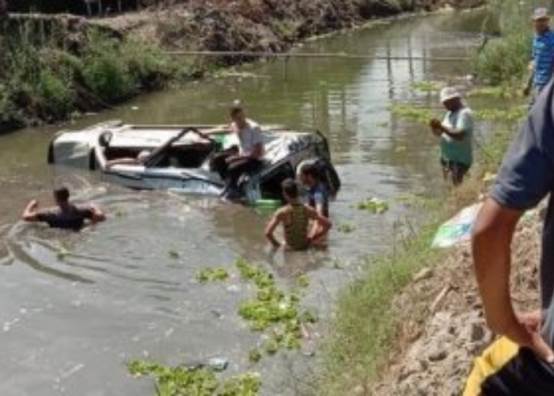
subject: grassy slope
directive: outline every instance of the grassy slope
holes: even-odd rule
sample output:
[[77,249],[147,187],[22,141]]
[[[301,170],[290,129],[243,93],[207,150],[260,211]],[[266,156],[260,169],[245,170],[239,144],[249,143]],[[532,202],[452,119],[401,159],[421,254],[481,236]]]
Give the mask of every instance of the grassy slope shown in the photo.
[[481,156],[471,176],[462,187],[452,191],[444,203],[434,200],[428,201],[422,209],[428,212],[427,222],[416,235],[402,243],[396,253],[374,258],[368,258],[366,264],[367,270],[363,276],[345,289],[339,297],[336,309],[336,316],[329,331],[329,337],[325,346],[323,369],[319,379],[320,385],[318,395],[342,395],[345,389],[356,390],[362,394],[371,394],[372,383],[395,350],[394,344],[403,319],[390,309],[394,298],[412,280],[414,275],[424,267],[431,268],[442,263],[449,251],[432,249],[431,242],[438,225],[455,213],[460,208],[472,203],[484,190],[483,176],[496,171],[511,140],[515,129],[501,129],[481,148],[488,156]]

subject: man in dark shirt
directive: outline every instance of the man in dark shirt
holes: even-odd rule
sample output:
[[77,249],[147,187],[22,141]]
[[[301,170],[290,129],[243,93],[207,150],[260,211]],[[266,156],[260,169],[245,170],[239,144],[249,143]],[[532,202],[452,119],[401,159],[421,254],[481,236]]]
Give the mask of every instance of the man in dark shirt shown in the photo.
[[[488,372],[479,382],[478,388],[483,395],[554,395],[554,354],[552,350],[554,340],[554,205],[551,197],[543,231],[543,246],[540,269],[541,310],[529,313],[515,312],[510,292],[511,242],[518,222],[525,210],[535,207],[554,190],[554,89],[552,81],[543,90],[518,136],[505,158],[496,182],[477,219],[473,237],[473,253],[477,279],[487,321],[494,333],[504,336],[497,344],[507,341],[513,345],[513,355],[503,361],[494,373]],[[494,343],[485,359],[490,363],[494,353]],[[479,369],[479,361],[475,366],[473,376]],[[474,394],[466,391],[466,395]]]
[[54,198],[58,207],[54,209],[38,210],[38,201],[32,200],[26,207],[22,215],[23,220],[30,222],[46,222],[50,227],[75,230],[76,232],[85,226],[85,221],[88,220],[92,223],[104,221],[106,217],[100,209],[92,205],[77,206],[69,202],[70,194],[68,188],[63,187],[53,191]]

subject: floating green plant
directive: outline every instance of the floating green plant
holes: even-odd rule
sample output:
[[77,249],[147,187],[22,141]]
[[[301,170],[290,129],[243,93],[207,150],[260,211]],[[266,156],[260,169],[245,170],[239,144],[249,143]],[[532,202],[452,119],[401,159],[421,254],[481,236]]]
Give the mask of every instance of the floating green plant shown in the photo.
[[419,82],[414,82],[411,86],[412,89],[416,91],[425,92],[427,93],[438,92],[444,84],[434,81],[417,81]]
[[213,371],[205,368],[197,369],[191,369],[184,367],[171,367],[152,362],[141,360],[135,360],[128,363],[128,369],[131,374],[137,377],[146,376],[150,376],[154,378],[156,383],[156,392],[157,396],[183,396],[187,395],[206,396],[257,396],[261,387],[261,380],[259,374],[255,373],[248,373],[231,377],[222,381],[218,380]]
[[252,363],[256,363],[260,361],[262,357],[262,355],[261,353],[257,348],[253,349],[249,352],[249,361]]
[[308,276],[304,274],[304,275],[299,276],[296,281],[297,285],[302,288],[306,288],[309,286],[310,282],[310,280]]
[[197,273],[196,277],[199,282],[204,283],[218,281],[224,281],[228,279],[229,275],[226,269],[222,268],[207,268],[202,270]]
[[433,117],[433,113],[432,109],[411,106],[406,104],[397,104],[399,103],[393,105],[390,109],[393,114],[401,118],[424,124],[427,124]]
[[[249,322],[251,328],[255,331],[267,332],[269,337],[262,346],[263,351],[268,354],[276,354],[280,348],[299,349],[302,337],[301,324],[305,320],[311,323],[314,317],[299,315],[299,298],[295,293],[286,294],[276,286],[273,276],[267,271],[251,264],[240,258],[236,263],[242,279],[253,282],[257,289],[255,298],[244,301],[239,305],[239,315]],[[308,277],[304,275],[297,279],[299,286],[305,287],[310,284]]]
[[369,198],[365,200],[358,203],[357,208],[360,210],[364,210],[369,212],[373,214],[383,214],[389,210],[389,204],[383,200],[373,197],[374,198]]
[[340,224],[337,229],[338,229],[339,232],[347,234],[352,233],[356,229],[354,225],[346,223],[342,223],[344,224]]
[[173,259],[178,259],[180,256],[179,252],[178,252],[175,250],[170,250],[168,253],[169,257]]

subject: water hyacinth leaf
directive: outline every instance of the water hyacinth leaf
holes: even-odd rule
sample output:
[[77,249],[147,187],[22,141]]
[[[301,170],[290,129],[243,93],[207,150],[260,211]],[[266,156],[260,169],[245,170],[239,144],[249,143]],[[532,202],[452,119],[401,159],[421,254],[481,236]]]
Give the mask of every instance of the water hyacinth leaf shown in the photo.
[[310,284],[310,280],[308,276],[306,275],[302,275],[298,277],[296,281],[297,285],[302,288],[307,288]]
[[438,92],[444,85],[445,84],[440,82],[434,81],[421,81],[417,82],[414,82],[411,86],[411,88],[415,91],[416,91],[427,93]]
[[262,357],[262,356],[259,350],[257,349],[252,349],[249,353],[249,361],[252,363],[256,363],[260,361]]
[[222,268],[207,268],[202,270],[197,273],[196,278],[200,283],[203,283],[219,281],[224,281],[228,279],[229,275],[226,269]]
[[373,214],[383,214],[389,210],[389,204],[383,200],[373,197],[374,198],[369,198],[365,200],[358,203],[357,208],[361,210],[367,211]]
[[150,376],[154,378],[156,387],[157,394],[161,396],[182,396],[186,395],[209,396],[257,396],[261,386],[261,382],[259,374],[255,373],[248,373],[231,377],[223,381],[219,381],[213,371],[206,369],[190,369],[183,367],[174,367],[164,366],[157,363],[140,360],[135,360],[128,363],[128,369],[131,374],[135,376]]
[[338,230],[339,232],[344,233],[346,234],[351,233],[356,229],[354,225],[346,223],[339,225]]
[[426,124],[433,118],[433,111],[427,108],[414,107],[410,105],[397,103],[393,105],[390,109],[393,115],[395,115],[401,118],[419,123]]
[[[268,271],[240,259],[235,262],[243,280],[253,282],[257,290],[254,298],[242,302],[239,307],[239,315],[248,322],[252,330],[271,333],[269,339],[264,342],[262,349],[268,354],[273,355],[281,348],[296,349],[300,347],[302,336],[298,306],[300,300],[297,294],[285,293],[276,286],[274,278]],[[297,283],[305,287],[309,286],[309,278],[304,274],[297,279]],[[255,353],[251,351],[249,357],[251,361],[253,357],[257,359]]]

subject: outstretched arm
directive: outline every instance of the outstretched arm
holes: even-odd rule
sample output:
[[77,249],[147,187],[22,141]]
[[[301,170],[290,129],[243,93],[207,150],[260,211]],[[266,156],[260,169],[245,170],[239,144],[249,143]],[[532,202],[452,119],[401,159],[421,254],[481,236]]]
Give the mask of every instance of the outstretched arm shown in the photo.
[[271,243],[273,247],[278,248],[283,244],[277,240],[274,235],[274,233],[279,224],[281,223],[282,219],[282,215],[280,211],[276,212],[269,222],[266,227],[265,234],[267,240]]
[[31,200],[27,205],[24,210],[21,217],[25,221],[30,222],[34,222],[39,221],[38,216],[38,201],[36,200]]
[[474,262],[476,275],[488,325],[495,332],[506,336],[518,344],[532,349],[545,360],[550,362],[554,362],[554,354],[544,341],[539,332],[539,323],[530,324],[527,319],[516,314],[513,307],[510,292],[511,245],[516,226],[522,214],[522,211],[510,209],[502,206],[492,199],[487,199],[477,219],[472,240]]

